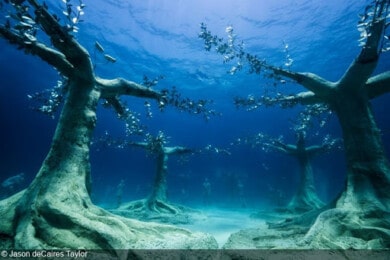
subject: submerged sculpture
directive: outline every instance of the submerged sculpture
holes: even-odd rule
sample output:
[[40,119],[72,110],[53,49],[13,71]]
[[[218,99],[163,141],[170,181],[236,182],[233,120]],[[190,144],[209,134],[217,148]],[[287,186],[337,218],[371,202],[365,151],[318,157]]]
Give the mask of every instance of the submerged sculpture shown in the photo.
[[[56,15],[50,13],[47,5],[36,0],[12,1],[9,7],[18,19],[12,22],[7,20],[6,24],[0,26],[0,36],[29,54],[37,56],[52,66],[67,78],[66,98],[50,149],[37,175],[28,188],[7,199],[0,202],[0,248],[32,249],[45,248],[73,248],[106,249],[109,254],[114,255],[130,253],[117,251],[113,249],[129,248],[217,248],[216,240],[208,235],[190,232],[182,229],[150,223],[145,223],[114,215],[92,204],[90,197],[90,175],[89,148],[93,131],[97,120],[96,111],[99,100],[104,99],[121,113],[118,96],[127,95],[157,100],[160,104],[164,104],[164,95],[149,88],[121,78],[111,79],[102,79],[95,75],[89,53],[76,39],[72,34],[76,25],[65,26],[61,25]],[[40,29],[50,40],[53,47],[47,45],[31,34]],[[66,1],[68,14],[72,10],[73,6]],[[77,10],[85,7],[79,5]]]
[[200,211],[181,205],[169,202],[167,194],[167,190],[168,160],[170,156],[175,155],[183,156],[197,153],[216,154],[220,154],[230,155],[229,151],[209,145],[202,149],[193,149],[181,146],[167,146],[168,139],[164,133],[160,131],[156,136],[146,134],[145,142],[139,142],[116,140],[107,135],[100,140],[103,144],[119,148],[138,147],[145,149],[156,161],[156,172],[154,181],[152,191],[148,197],[144,199],[128,202],[115,209],[109,210],[115,214],[146,221],[151,221],[175,224],[187,224],[192,223],[198,219],[203,217]]
[[294,212],[302,212],[309,211],[313,209],[318,209],[324,206],[324,204],[318,196],[315,188],[314,181],[313,170],[310,161],[312,157],[320,153],[326,152],[330,148],[327,144],[321,145],[305,146],[305,133],[301,131],[297,133],[297,141],[296,145],[282,143],[281,141],[276,141],[268,145],[276,150],[286,154],[292,156],[298,160],[300,169],[300,181],[299,186],[294,196],[287,206],[287,210]]
[[[372,76],[380,58],[380,54],[389,48],[382,48],[389,38],[384,34],[388,27],[390,0],[374,0],[365,10],[365,14],[361,16],[358,27],[362,32],[362,50],[338,82],[330,82],[312,73],[297,73],[270,65],[256,56],[245,52],[242,44],[237,45],[234,41],[233,30],[230,26],[228,32],[229,38],[226,42],[209,32],[203,23],[199,37],[205,41],[205,48],[209,51],[215,45],[217,52],[232,60],[236,59],[241,66],[245,60],[250,66],[250,72],[259,74],[264,72],[267,77],[272,77],[278,80],[287,78],[304,87],[308,91],[289,96],[279,94],[274,97],[265,96],[256,100],[252,97],[248,100],[238,99],[235,103],[263,105],[282,104],[285,108],[297,104],[326,104],[337,116],[342,129],[347,166],[347,180],[345,189],[341,196],[320,215],[303,238],[297,240],[291,247],[330,248],[390,248],[390,192],[390,166],[384,151],[380,132],[373,116],[370,100],[390,92],[390,70],[377,75]],[[273,247],[270,245],[262,245],[263,240],[260,235],[250,243],[256,247]],[[302,225],[309,225],[310,221],[298,221]],[[242,67],[235,67],[236,71]]]
[[174,155],[180,155],[194,153],[194,150],[180,146],[166,146],[167,141],[165,135],[161,132],[155,137],[148,135],[147,138],[147,142],[130,142],[125,145],[145,148],[156,160],[156,173],[152,191],[148,198],[126,203],[111,212],[124,216],[144,220],[171,223],[175,224],[178,223],[185,224],[191,222],[191,213],[196,213],[197,211],[191,209],[180,205],[176,205],[168,202],[167,195],[167,185],[168,163],[169,156]]
[[[268,152],[275,151],[288,155],[296,159],[299,165],[299,172],[300,174],[298,186],[294,195],[286,207],[281,207],[276,210],[279,212],[298,214],[305,212],[322,208],[325,204],[320,199],[316,191],[314,180],[314,172],[311,163],[312,158],[318,155],[329,152],[332,150],[340,149],[340,143],[338,139],[333,139],[328,135],[325,136],[320,144],[307,146],[306,143],[306,130],[311,123],[309,119],[313,116],[309,114],[305,116],[304,120],[294,127],[297,138],[296,144],[288,144],[282,141],[283,137],[274,138],[261,132],[252,137],[240,138],[235,142],[238,144],[247,144],[253,147],[260,147],[262,151]],[[264,212],[261,211],[259,214],[252,214],[253,217],[259,216],[261,217]],[[304,111],[305,112],[300,114],[302,115],[308,112]]]

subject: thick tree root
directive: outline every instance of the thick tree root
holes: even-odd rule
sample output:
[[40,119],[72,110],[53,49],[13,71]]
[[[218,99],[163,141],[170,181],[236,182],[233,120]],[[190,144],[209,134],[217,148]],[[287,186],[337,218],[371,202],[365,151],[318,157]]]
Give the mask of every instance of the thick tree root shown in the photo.
[[201,233],[193,233],[187,230],[170,226],[153,223],[147,223],[118,216],[110,213],[88,202],[82,206],[71,200],[56,201],[48,197],[42,198],[27,209],[24,214],[19,214],[19,207],[26,209],[23,200],[23,192],[22,192],[0,202],[0,215],[2,219],[0,226],[0,247],[6,249],[102,249],[112,257],[124,253],[115,249],[141,249],[192,248],[218,248],[217,242],[209,235]]
[[163,223],[180,224],[188,224],[192,223],[203,216],[201,214],[199,211],[180,205],[170,204],[166,202],[159,200],[155,200],[143,199],[141,200],[134,201],[123,205],[117,209],[109,211],[115,214],[129,218],[133,218],[144,221],[150,221]]
[[289,218],[281,222],[273,223],[267,223],[268,227],[265,224],[259,228],[243,230],[231,235],[228,241],[223,247],[227,249],[234,249],[238,248],[247,249],[349,249],[390,249],[390,212],[378,209],[360,210],[353,210],[341,208],[333,208],[325,210],[321,213],[318,211],[312,211],[299,217]]
[[310,211],[319,209],[325,206],[325,205],[318,197],[315,193],[312,193],[305,196],[295,196],[292,200],[288,205],[286,209],[288,211],[292,213],[301,213],[308,212]]
[[390,249],[390,212],[383,211],[379,210],[359,211],[346,210],[341,208],[334,208],[321,213],[314,224],[306,235],[304,239],[300,244],[312,248],[325,248],[348,249],[352,248],[357,249]]
[[227,249],[233,249],[237,248],[244,249],[284,249],[309,248],[298,244],[304,240],[305,235],[309,230],[311,226],[315,221],[317,217],[325,208],[321,210],[315,210],[301,214],[293,214],[284,208],[285,209],[280,209],[270,212],[257,212],[250,217],[266,220],[267,221],[258,228],[242,230],[231,235],[224,247]]
[[284,219],[284,220],[276,222],[267,222],[268,227],[271,229],[289,229],[289,230],[293,229],[297,229],[301,230],[306,229],[306,231],[308,231],[312,224],[313,224],[320,213],[326,210],[327,209],[323,208],[321,209],[313,210],[300,215],[293,215]]
[[[267,222],[268,227],[271,229],[292,229],[297,228],[298,230],[302,230],[306,229],[308,231],[309,229],[314,223],[319,215],[323,212],[327,210],[335,208],[340,195],[339,195],[329,203],[321,208],[315,209],[305,212],[301,214],[296,213],[286,218],[283,219],[285,220],[274,222],[276,221],[271,221]],[[285,213],[290,211],[287,210]]]
[[227,242],[223,247],[225,249],[296,249],[298,242],[304,238],[306,232],[303,229],[300,233],[297,229],[291,230],[278,230],[270,229],[264,224],[257,228],[241,230],[239,232],[231,234]]

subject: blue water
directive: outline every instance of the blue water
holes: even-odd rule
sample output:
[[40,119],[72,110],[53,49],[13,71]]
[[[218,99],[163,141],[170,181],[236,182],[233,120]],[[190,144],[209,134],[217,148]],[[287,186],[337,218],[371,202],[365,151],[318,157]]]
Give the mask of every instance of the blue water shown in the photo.
[[[226,73],[229,68],[216,53],[208,53],[203,50],[203,42],[198,37],[200,23],[205,21],[211,31],[223,37],[226,26],[232,25],[240,40],[245,42],[246,51],[264,58],[270,63],[280,67],[284,61],[283,42],[289,43],[289,53],[294,60],[292,71],[310,71],[330,80],[338,80],[360,50],[358,46],[359,33],[356,28],[359,14],[370,1],[314,1],[306,0],[260,1],[256,0],[236,1],[146,0],[140,1],[86,0],[84,22],[79,24],[80,30],[75,36],[90,52],[98,76],[107,78],[122,77],[138,82],[146,75],[151,78],[161,75],[165,77],[155,88],[160,89],[176,86],[181,93],[194,99],[214,99],[214,107],[223,116],[211,118],[207,123],[202,117],[187,114],[170,107],[161,113],[153,102],[153,118],[141,117],[151,134],[155,134],[160,130],[170,137],[170,145],[180,145],[199,149],[209,144],[231,150],[231,156],[207,154],[190,155],[186,163],[179,162],[178,157],[172,156],[169,161],[168,194],[170,200],[190,205],[200,205],[202,201],[202,183],[206,177],[210,180],[212,191],[211,203],[217,206],[225,207],[238,205],[236,183],[241,182],[244,186],[243,196],[249,208],[267,204],[288,203],[299,181],[299,170],[297,162],[293,158],[274,152],[267,153],[245,146],[230,146],[235,139],[262,132],[275,137],[283,135],[285,143],[295,143],[295,137],[290,120],[295,118],[301,107],[292,109],[264,108],[249,112],[235,109],[232,98],[237,95],[261,94],[266,81],[257,75],[250,75],[244,70],[233,76]],[[26,174],[25,187],[34,178],[48,150],[58,117],[53,120],[48,117],[31,110],[27,95],[54,86],[58,78],[57,72],[36,57],[26,55],[0,38],[0,120],[1,124],[0,145],[0,181],[22,172]],[[94,202],[107,205],[115,202],[116,187],[123,178],[125,182],[124,201],[146,197],[150,191],[155,170],[154,160],[140,149],[99,149],[91,147],[91,158]],[[325,202],[333,199],[344,186],[345,170],[344,156],[342,150],[313,158],[313,166],[318,193]],[[386,151],[390,150],[389,96],[385,95],[372,103],[379,127],[383,132],[383,138]],[[124,136],[124,125],[112,112],[100,107],[95,137],[101,136],[106,130],[117,137]],[[323,129],[313,129],[308,134],[308,144],[316,144],[327,134],[340,138],[340,129],[337,121],[333,116]],[[117,59],[117,63],[109,63],[96,53],[94,46],[96,40],[104,46],[106,52]],[[124,97],[132,110],[144,113],[143,100]],[[390,69],[390,53],[382,55],[376,74]],[[61,14],[61,1],[47,1],[51,9]],[[287,93],[295,93],[304,89],[297,85],[286,84]]]

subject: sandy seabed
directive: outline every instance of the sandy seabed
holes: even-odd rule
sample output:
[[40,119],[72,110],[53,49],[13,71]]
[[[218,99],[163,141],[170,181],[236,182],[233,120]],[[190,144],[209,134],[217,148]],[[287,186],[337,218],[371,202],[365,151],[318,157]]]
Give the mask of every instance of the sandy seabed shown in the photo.
[[[251,214],[255,213],[259,210],[243,208],[231,208],[227,209],[219,208],[203,208],[201,209],[203,217],[198,218],[194,223],[189,224],[175,225],[181,227],[188,229],[192,231],[198,231],[211,234],[217,241],[220,248],[226,243],[230,235],[244,229],[250,229],[254,228],[259,229],[268,229],[266,222],[272,218],[265,217],[263,218],[252,218]],[[281,219],[282,215],[279,219]]]
[[[266,211],[259,213],[259,209],[233,208],[229,209],[221,208],[202,208],[203,217],[190,224],[176,225],[194,231],[198,231],[208,233],[215,237],[218,243],[220,249],[224,249],[224,245],[228,242],[229,238],[232,234],[236,234],[242,230],[254,230],[260,234],[272,234],[274,231],[268,228],[267,221],[279,221],[284,219],[289,214],[283,214],[271,211]],[[285,237],[281,243],[279,249],[256,249],[242,250],[242,248],[223,250],[222,253],[223,257],[219,255],[218,259],[276,259],[322,259],[336,260],[341,259],[390,260],[390,250],[339,250],[335,249],[317,250],[302,250],[292,249],[288,246],[292,244],[293,238]],[[283,249],[284,244],[290,249]],[[255,218],[250,216],[254,214],[258,216]]]

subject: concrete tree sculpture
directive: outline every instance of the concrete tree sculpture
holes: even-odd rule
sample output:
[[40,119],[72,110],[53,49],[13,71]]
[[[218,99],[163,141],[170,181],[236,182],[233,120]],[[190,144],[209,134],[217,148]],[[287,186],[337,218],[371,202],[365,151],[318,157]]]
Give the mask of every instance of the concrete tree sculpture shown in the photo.
[[[99,100],[104,99],[120,112],[119,96],[127,95],[158,100],[159,104],[164,102],[164,94],[122,78],[108,79],[99,78],[95,74],[89,53],[76,39],[73,34],[77,29],[76,24],[85,6],[82,2],[77,6],[71,4],[69,0],[64,1],[68,24],[62,25],[56,15],[50,13],[47,5],[36,0],[20,1],[2,1],[11,14],[4,24],[0,26],[0,36],[26,53],[37,56],[52,66],[67,79],[66,98],[52,142],[49,152],[35,178],[28,188],[7,199],[0,202],[0,248],[36,249],[73,248],[104,249],[112,255],[127,254],[132,252],[120,252],[113,249],[128,248],[149,248],[216,247],[216,241],[208,235],[192,233],[177,228],[148,223],[144,223],[116,216],[94,205],[90,198],[90,173],[89,150],[92,134],[97,120],[96,111]],[[48,38],[52,46],[43,42]]]
[[175,223],[189,223],[190,219],[189,213],[195,213],[195,211],[183,206],[169,203],[167,197],[167,186],[168,160],[171,155],[181,155],[195,153],[195,150],[180,146],[167,146],[167,139],[163,132],[159,132],[155,137],[149,134],[146,137],[146,142],[129,142],[124,145],[127,146],[131,146],[140,147],[146,150],[156,159],[156,173],[152,192],[148,198],[132,202],[126,203],[112,212],[128,217],[136,218],[142,220]]
[[328,142],[329,138],[325,138],[325,142],[320,145],[316,145],[306,146],[305,138],[305,133],[301,131],[297,133],[297,144],[286,144],[278,140],[264,144],[275,150],[296,158],[299,164],[300,170],[300,180],[298,189],[292,199],[287,206],[287,210],[296,213],[308,211],[321,208],[325,205],[318,196],[316,190],[314,180],[313,170],[310,162],[312,157],[327,152],[337,143],[333,141]]
[[[325,104],[336,114],[342,129],[347,166],[347,178],[345,190],[334,204],[333,208],[321,213],[299,246],[324,248],[390,248],[390,242],[390,167],[384,151],[380,133],[373,115],[370,100],[390,92],[390,70],[377,75],[373,75],[374,71],[378,64],[381,53],[390,49],[387,35],[390,6],[390,0],[374,0],[365,8],[365,12],[361,17],[358,26],[362,36],[362,47],[360,52],[339,81],[332,82],[312,73],[300,73],[272,66],[265,61],[243,50],[243,45],[234,43],[235,36],[231,27],[226,28],[229,35],[227,42],[222,39],[212,35],[207,29],[206,25],[202,23],[200,37],[205,40],[205,46],[208,51],[215,45],[218,53],[222,54],[230,60],[238,59],[234,72],[242,68],[245,61],[249,65],[251,72],[265,75],[279,80],[285,78],[292,80],[308,90],[294,95],[285,95],[279,94],[274,97],[264,96],[257,99],[252,96],[248,100],[238,99],[236,103],[245,105],[250,104],[266,105],[281,104],[286,107],[298,104]],[[263,240],[257,239],[258,243]]]
[[145,149],[152,157],[156,159],[156,174],[151,194],[147,198],[123,204],[119,207],[110,211],[116,214],[128,217],[142,220],[172,223],[188,224],[196,219],[200,212],[185,206],[171,203],[168,201],[167,190],[168,160],[171,155],[180,155],[178,156],[197,154],[212,154],[231,155],[228,149],[219,148],[209,144],[200,149],[193,149],[181,146],[167,146],[168,138],[163,132],[160,131],[155,137],[148,132],[145,136],[145,142],[140,142],[128,141],[121,139],[114,139],[107,133],[96,142],[104,146],[118,148],[122,149],[130,147],[139,147]]

